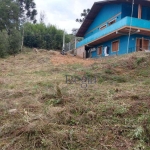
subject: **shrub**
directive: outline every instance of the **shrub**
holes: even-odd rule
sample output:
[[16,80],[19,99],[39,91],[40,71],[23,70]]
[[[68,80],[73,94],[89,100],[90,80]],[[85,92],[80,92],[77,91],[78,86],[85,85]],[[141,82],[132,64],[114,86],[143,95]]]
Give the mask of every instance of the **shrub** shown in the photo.
[[122,76],[113,76],[112,79],[114,81],[118,82],[119,83],[123,83],[128,81]]
[[1,33],[0,31],[0,57],[4,58],[8,53],[7,54],[9,44],[8,43],[8,36],[6,31],[2,31]]
[[10,33],[12,34],[9,36],[9,49],[8,53],[12,55],[13,54],[14,55],[18,53],[21,45],[21,35],[19,31],[18,30],[14,30]]
[[138,58],[136,60],[136,64],[139,65],[145,61],[145,58],[143,57]]
[[106,69],[105,72],[107,74],[113,74],[113,71],[110,69]]

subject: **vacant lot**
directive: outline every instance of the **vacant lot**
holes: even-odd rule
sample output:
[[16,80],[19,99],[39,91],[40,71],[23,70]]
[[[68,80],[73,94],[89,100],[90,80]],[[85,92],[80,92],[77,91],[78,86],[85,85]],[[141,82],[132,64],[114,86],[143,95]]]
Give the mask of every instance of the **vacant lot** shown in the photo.
[[[37,54],[30,52],[20,54],[15,57],[10,57],[6,59],[0,59],[0,149],[5,150],[78,150],[149,150],[150,144],[150,55],[142,52],[118,57],[112,57],[95,60],[85,60],[67,55],[63,56],[56,52],[50,51],[42,51]],[[72,79],[76,79],[76,83],[72,84],[66,84],[66,75],[71,75]],[[87,84],[86,79],[82,79],[83,76],[87,77],[91,84]],[[96,84],[94,81],[96,77]]]

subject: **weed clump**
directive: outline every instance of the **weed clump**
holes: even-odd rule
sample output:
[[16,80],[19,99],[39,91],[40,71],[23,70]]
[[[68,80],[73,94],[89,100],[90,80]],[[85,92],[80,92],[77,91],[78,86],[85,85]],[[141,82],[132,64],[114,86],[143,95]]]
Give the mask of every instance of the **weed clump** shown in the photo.
[[107,74],[114,74],[114,72],[110,69],[106,69],[105,72]]
[[122,65],[126,68],[132,70],[136,68],[136,63],[135,63],[137,59],[137,57],[133,56],[129,58],[125,61],[121,63],[123,64]]
[[138,66],[142,63],[145,62],[146,59],[144,57],[140,57],[136,59],[136,63]]

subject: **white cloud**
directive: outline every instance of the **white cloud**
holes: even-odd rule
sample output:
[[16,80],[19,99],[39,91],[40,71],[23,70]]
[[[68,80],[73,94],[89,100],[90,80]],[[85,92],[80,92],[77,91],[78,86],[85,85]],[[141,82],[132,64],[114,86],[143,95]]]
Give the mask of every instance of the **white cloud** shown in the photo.
[[40,12],[44,11],[46,16],[45,22],[47,23],[45,24],[51,23],[49,24],[55,25],[59,28],[61,29],[65,29],[68,33],[71,33],[71,30],[74,28],[79,28],[81,24],[74,21],[78,18],[80,18],[80,14],[82,13],[83,9],[91,8],[94,2],[93,0],[86,0],[86,2],[82,0],[43,0],[45,1],[38,0],[34,0],[35,4],[36,2],[36,6],[38,13],[37,21],[38,19],[39,21],[39,16]]

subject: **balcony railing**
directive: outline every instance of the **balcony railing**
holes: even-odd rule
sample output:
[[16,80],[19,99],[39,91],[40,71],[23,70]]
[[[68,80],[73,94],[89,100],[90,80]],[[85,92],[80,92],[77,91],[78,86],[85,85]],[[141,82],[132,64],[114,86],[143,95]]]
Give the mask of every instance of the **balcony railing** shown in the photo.
[[110,33],[114,33],[115,31],[119,31],[118,30],[131,25],[131,26],[136,28],[145,29],[150,30],[150,21],[136,18],[132,18],[132,25],[131,22],[131,17],[126,17],[124,18],[110,26],[94,34],[89,37],[88,37],[81,41],[77,43],[77,48],[88,44],[92,43],[92,42],[104,37],[109,35]]

